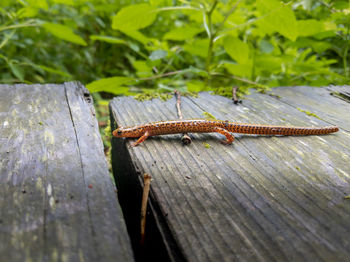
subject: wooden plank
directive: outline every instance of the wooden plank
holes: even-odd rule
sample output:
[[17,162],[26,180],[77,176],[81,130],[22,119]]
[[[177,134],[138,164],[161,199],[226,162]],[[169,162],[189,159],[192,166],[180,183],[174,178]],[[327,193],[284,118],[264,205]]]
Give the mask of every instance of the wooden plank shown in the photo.
[[[341,261],[346,261],[350,255],[350,206],[344,197],[350,194],[350,135],[344,124],[338,133],[326,136],[292,137],[267,137],[248,135],[237,135],[233,146],[220,145],[221,134],[191,134],[193,141],[190,146],[183,146],[180,141],[181,135],[172,135],[149,138],[138,147],[132,148],[128,147],[134,139],[114,139],[119,148],[113,148],[116,163],[121,149],[131,158],[123,162],[121,171],[116,170],[117,177],[121,179],[129,178],[130,183],[122,191],[121,198],[129,198],[128,191],[138,182],[141,175],[146,172],[152,175],[151,192],[151,204],[158,207],[156,216],[161,217],[165,222],[180,250],[188,261]],[[340,115],[332,115],[334,111],[326,118],[328,100],[319,111],[313,107],[313,114],[322,115],[323,120],[310,116],[292,106],[292,91],[289,104],[267,95],[253,93],[244,100],[243,105],[235,106],[230,99],[203,93],[197,98],[183,98],[182,109],[185,118],[203,118],[203,112],[209,112],[219,119],[250,123],[311,126],[346,122],[349,118],[350,106]],[[115,98],[111,103],[113,125],[131,125],[154,121],[176,119],[175,98],[163,102],[156,100],[140,102],[130,98]],[[124,172],[126,163],[130,163],[133,174]],[[331,106],[338,108],[339,99]],[[210,148],[205,148],[204,142],[210,144]],[[295,98],[299,104],[299,96],[295,95]],[[324,100],[335,98],[329,96]]]
[[80,83],[66,83],[62,85],[0,85],[0,251],[1,261],[132,261],[133,257],[129,240],[121,210],[116,198],[115,188],[109,175],[91,97],[87,90]]
[[348,102],[350,102],[350,86],[346,85],[344,86],[331,86],[327,87],[327,90],[329,90],[331,95],[335,96],[344,100]]
[[332,96],[331,93],[335,91],[345,95],[346,87],[335,87],[323,88],[315,87],[298,86],[290,88],[277,88],[272,90],[273,93],[279,96],[279,100],[292,106],[311,113],[317,112],[316,115],[328,123],[333,123],[331,124],[337,125],[350,132],[350,121],[344,121],[344,118],[338,116],[349,115],[349,101],[339,99],[339,96]]

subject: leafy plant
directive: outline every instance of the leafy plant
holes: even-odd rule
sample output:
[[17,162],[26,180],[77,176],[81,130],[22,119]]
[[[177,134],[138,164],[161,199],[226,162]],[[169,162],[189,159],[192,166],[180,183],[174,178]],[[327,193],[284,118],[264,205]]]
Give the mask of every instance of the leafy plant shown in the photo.
[[140,93],[171,92],[175,89],[192,92],[211,90],[224,95],[230,95],[233,86],[239,86],[242,92],[252,87],[264,90],[269,87],[285,85],[313,85],[346,84],[349,79],[349,44],[350,10],[348,1],[312,0],[287,1],[271,0],[203,0],[183,1],[161,0],[138,1],[92,0],[20,0],[16,1],[4,0],[0,4],[0,64],[2,71],[0,81],[4,83],[23,82],[61,82],[75,79],[85,83],[91,92],[105,92],[117,95],[130,95]]

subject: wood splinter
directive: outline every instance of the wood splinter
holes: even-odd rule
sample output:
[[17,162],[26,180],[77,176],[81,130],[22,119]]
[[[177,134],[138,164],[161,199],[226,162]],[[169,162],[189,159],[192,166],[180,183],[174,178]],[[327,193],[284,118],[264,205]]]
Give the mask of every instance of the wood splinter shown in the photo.
[[[181,110],[181,96],[179,91],[175,90],[174,92],[177,100],[176,101],[176,106],[179,119],[182,120],[183,118],[183,116]],[[190,144],[192,141],[190,137],[187,133],[183,133],[183,136],[181,138],[182,143],[186,145]]]
[[149,192],[150,189],[151,175],[150,175],[146,173],[144,175],[144,183],[142,199],[141,210],[141,238],[140,243],[142,248],[144,246],[145,236],[146,218],[147,205]]

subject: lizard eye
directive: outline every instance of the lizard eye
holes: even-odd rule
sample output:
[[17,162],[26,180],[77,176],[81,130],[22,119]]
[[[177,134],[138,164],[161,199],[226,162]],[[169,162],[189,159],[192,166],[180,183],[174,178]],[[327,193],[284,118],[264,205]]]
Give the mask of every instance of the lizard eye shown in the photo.
[[121,135],[122,133],[121,129],[120,131],[119,129],[117,132],[118,135]]

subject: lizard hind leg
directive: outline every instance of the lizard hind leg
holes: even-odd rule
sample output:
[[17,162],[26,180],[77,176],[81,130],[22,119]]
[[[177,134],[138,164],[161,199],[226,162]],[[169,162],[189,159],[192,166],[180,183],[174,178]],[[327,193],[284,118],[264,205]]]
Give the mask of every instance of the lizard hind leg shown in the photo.
[[234,137],[230,132],[225,129],[219,127],[215,127],[213,130],[213,132],[216,132],[221,134],[225,136],[226,138],[227,139],[220,142],[227,145],[233,144],[231,143],[234,141]]
[[131,147],[133,147],[137,146],[146,140],[150,135],[148,131],[146,131],[137,141],[131,144]]

